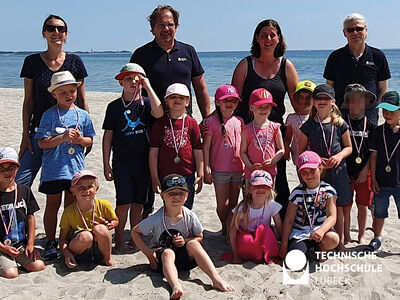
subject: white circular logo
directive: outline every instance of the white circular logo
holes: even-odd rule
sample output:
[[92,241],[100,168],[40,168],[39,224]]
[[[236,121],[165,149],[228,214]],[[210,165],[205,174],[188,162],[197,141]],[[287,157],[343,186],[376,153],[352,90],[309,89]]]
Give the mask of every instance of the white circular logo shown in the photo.
[[293,249],[295,250],[292,250],[288,253],[287,254],[285,258],[285,263],[290,270],[294,271],[298,271],[302,269],[303,269],[307,262],[307,260],[305,254],[301,251],[297,249]]

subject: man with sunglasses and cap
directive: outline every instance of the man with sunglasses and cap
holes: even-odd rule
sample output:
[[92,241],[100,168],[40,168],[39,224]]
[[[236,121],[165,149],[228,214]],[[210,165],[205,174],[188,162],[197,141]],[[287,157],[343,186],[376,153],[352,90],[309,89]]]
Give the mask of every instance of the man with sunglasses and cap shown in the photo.
[[376,107],[380,102],[383,94],[387,93],[388,85],[388,79],[391,77],[387,60],[382,51],[366,44],[366,40],[368,32],[367,22],[364,16],[354,13],[347,16],[343,23],[343,32],[348,41],[347,45],[332,52],[328,58],[323,75],[326,80],[326,83],[335,88],[336,103],[340,108],[344,100],[345,89],[349,84],[356,83],[362,84],[367,90],[375,94],[377,98],[374,104],[370,108],[366,110],[366,115],[373,124],[377,125],[378,121],[378,111]]

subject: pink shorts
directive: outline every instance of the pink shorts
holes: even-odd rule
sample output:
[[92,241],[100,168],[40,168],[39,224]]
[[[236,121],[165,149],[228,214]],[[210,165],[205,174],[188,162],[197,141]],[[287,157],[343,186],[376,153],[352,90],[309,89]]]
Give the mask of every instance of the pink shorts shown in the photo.
[[[351,194],[352,195],[353,195],[355,191],[356,195],[356,203],[360,205],[367,206],[371,206],[372,199],[373,195],[373,193],[371,190],[371,178],[369,173],[368,172],[368,177],[366,181],[362,183],[350,182]],[[348,207],[351,206],[353,201],[349,201],[344,207]]]

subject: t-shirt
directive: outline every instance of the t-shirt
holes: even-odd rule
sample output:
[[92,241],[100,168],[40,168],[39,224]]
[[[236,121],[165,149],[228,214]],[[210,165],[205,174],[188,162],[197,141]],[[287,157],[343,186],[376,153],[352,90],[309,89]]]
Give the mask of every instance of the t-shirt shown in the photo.
[[170,230],[174,229],[180,232],[182,236],[186,239],[188,239],[199,235],[203,232],[203,228],[198,218],[194,212],[183,206],[183,218],[179,222],[175,224],[171,224],[167,218],[165,218],[165,227],[164,224],[164,207],[162,207],[154,214],[143,220],[139,224],[139,228],[143,235],[146,236],[150,235],[152,232],[152,237],[151,241],[152,247],[156,247],[160,246],[159,241],[160,236],[166,229]]
[[[61,220],[59,225],[61,229],[68,230],[72,233],[78,230],[87,230],[81,218],[81,216],[78,210],[76,202],[74,202],[65,209],[62,215]],[[95,198],[95,222],[101,217],[109,221],[117,219],[115,212],[111,204],[108,200],[98,199]],[[82,215],[90,231],[94,227],[92,223],[93,213],[92,211],[86,212],[82,211]]]
[[226,137],[223,137],[222,132],[222,125],[219,119],[218,115],[213,115],[207,119],[208,130],[207,134],[211,136],[210,155],[210,167],[212,171],[221,172],[243,172],[243,164],[240,158],[241,130],[244,129],[244,123],[241,118],[234,116],[224,120],[224,124],[226,131]]
[[[282,205],[272,200],[267,200],[262,208],[255,209],[249,206],[249,212],[247,229],[243,228],[244,226],[244,219],[242,214],[241,223],[241,227],[246,230],[250,232],[254,232],[258,226],[262,224],[270,227],[271,222],[271,218],[275,216],[281,209]],[[234,214],[238,208],[239,213],[243,211],[243,206],[239,206],[239,207],[232,210]]]
[[[161,119],[157,120],[152,129],[150,147],[159,148],[158,165],[159,178],[163,178],[167,175],[173,173],[182,175],[195,174],[196,168],[193,150],[201,150],[202,146],[200,138],[200,130],[195,120],[191,116],[186,116],[183,132],[182,131],[183,119],[171,119],[173,130],[173,134],[171,130],[170,120],[168,116],[163,116]],[[174,138],[175,137],[176,146],[179,147],[178,155],[180,159],[180,163],[175,163],[174,159],[178,156],[175,149]]]
[[[385,123],[379,126],[373,131],[372,136],[370,143],[370,150],[376,152],[377,150],[377,155],[376,172],[375,176],[379,186],[400,188],[400,143],[397,147],[392,157],[388,164],[387,160],[385,147],[384,145],[383,134],[385,134],[386,143],[387,147],[388,155],[390,157],[397,144],[400,140],[400,131],[394,133],[389,124]],[[386,172],[385,168],[389,165],[392,170],[390,172]]]
[[[269,159],[274,157],[276,152],[276,145],[275,141],[279,131],[281,124],[270,121],[268,123],[268,127],[263,129],[253,126],[253,121],[245,126],[245,130],[247,139],[247,154],[249,159],[251,163],[262,163],[264,160]],[[273,176],[277,174],[277,169],[276,165],[264,169]],[[245,177],[250,179],[251,171],[245,165]],[[265,154],[263,158],[263,150]]]
[[150,134],[149,130],[151,115],[151,107],[149,98],[143,97],[143,106],[140,100],[132,102],[129,107],[125,108],[123,102],[128,106],[129,101],[123,101],[121,97],[108,104],[105,117],[102,128],[105,130],[112,130],[113,132],[112,148],[113,152],[113,160],[120,161],[129,161],[137,159],[142,160],[144,156],[148,156]]
[[300,129],[301,126],[308,120],[309,116],[310,115],[301,115],[296,113],[292,113],[288,115],[285,123],[285,127],[291,127],[292,129],[292,140],[290,144],[290,148],[291,152],[292,160],[295,165],[297,165],[299,154]]
[[[57,104],[57,101],[47,89],[51,84],[51,77],[55,72],[49,69],[42,59],[39,52],[26,57],[24,61],[20,76],[22,78],[26,78],[33,79],[33,114],[30,126],[30,131],[34,132],[35,127],[39,126],[41,118],[44,112],[51,107]],[[64,62],[56,72],[65,71],[70,71],[76,80],[81,80],[88,76],[86,69],[80,57],[71,53],[66,53]]]
[[[143,67],[155,92],[165,107],[165,102],[164,97],[168,86],[174,83],[182,83],[186,85],[191,93],[191,84],[192,78],[202,75],[204,72],[196,52],[193,46],[175,40],[174,48],[167,52],[157,44],[155,40],[154,40],[135,50],[131,57],[130,62],[132,63],[136,63]],[[187,109],[188,114],[191,115],[192,111],[192,104],[190,103]],[[144,95],[147,95],[146,91],[143,91]]]
[[[85,168],[85,164],[84,147],[78,144],[69,144],[65,142],[52,148],[43,150],[42,165],[41,182],[45,182],[57,180],[71,180],[75,173]],[[40,131],[36,133],[35,139],[40,139],[60,135],[54,131],[58,127],[65,128],[64,124],[70,129],[75,129],[79,119],[78,129],[84,137],[95,137],[95,131],[90,116],[86,111],[75,106],[76,109],[59,109],[64,125],[61,121],[57,111],[57,106],[53,106],[44,113],[40,123]],[[73,154],[69,154],[69,150],[71,147],[75,150]]]
[[10,231],[7,236],[3,225],[0,226],[0,241],[4,243],[7,238],[11,240],[11,245],[15,245],[26,240],[28,231],[28,216],[33,214],[40,209],[31,190],[28,186],[17,184],[17,201],[14,208],[16,190],[9,192],[0,191],[0,207],[3,217],[3,224],[8,228],[10,223],[10,219],[13,213],[16,213],[16,220],[14,215],[10,230]]
[[[319,188],[312,189],[306,188],[301,183],[294,189],[289,197],[289,201],[298,206],[297,212],[294,220],[292,232],[290,238],[295,238],[299,239],[304,238],[308,238],[310,233],[321,226],[327,218],[326,208],[327,200],[336,195],[336,190],[330,185],[322,181]],[[310,223],[313,219],[314,214],[314,222],[312,228]],[[318,192],[317,202],[315,199]],[[305,201],[306,206],[303,205]]]

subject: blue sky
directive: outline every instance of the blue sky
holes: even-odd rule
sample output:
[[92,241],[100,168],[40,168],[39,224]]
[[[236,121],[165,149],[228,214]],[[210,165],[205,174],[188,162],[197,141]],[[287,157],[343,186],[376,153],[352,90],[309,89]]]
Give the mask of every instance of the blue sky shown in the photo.
[[1,1],[0,10],[0,50],[15,51],[44,50],[47,46],[41,35],[42,21],[51,13],[60,15],[67,21],[69,29],[68,41],[65,47],[66,51],[113,50],[132,50],[153,39],[148,23],[146,18],[158,4],[170,4],[180,12],[181,16],[177,39],[192,44],[199,51],[249,50],[253,32],[256,26],[261,20],[270,18],[279,21],[288,45],[288,49],[334,49],[346,44],[342,31],[342,22],[347,13],[358,12],[366,16],[369,27],[368,43],[379,48],[400,48],[400,19],[398,15],[400,11],[400,1],[396,0],[379,1],[375,0],[354,1],[336,0],[291,1],[285,0],[274,1],[260,0],[255,1],[237,0],[226,1],[210,0],[193,1],[187,0],[180,0],[164,2],[148,0],[139,1],[117,0],[79,0],[58,1],[40,0],[20,0],[16,1]]

